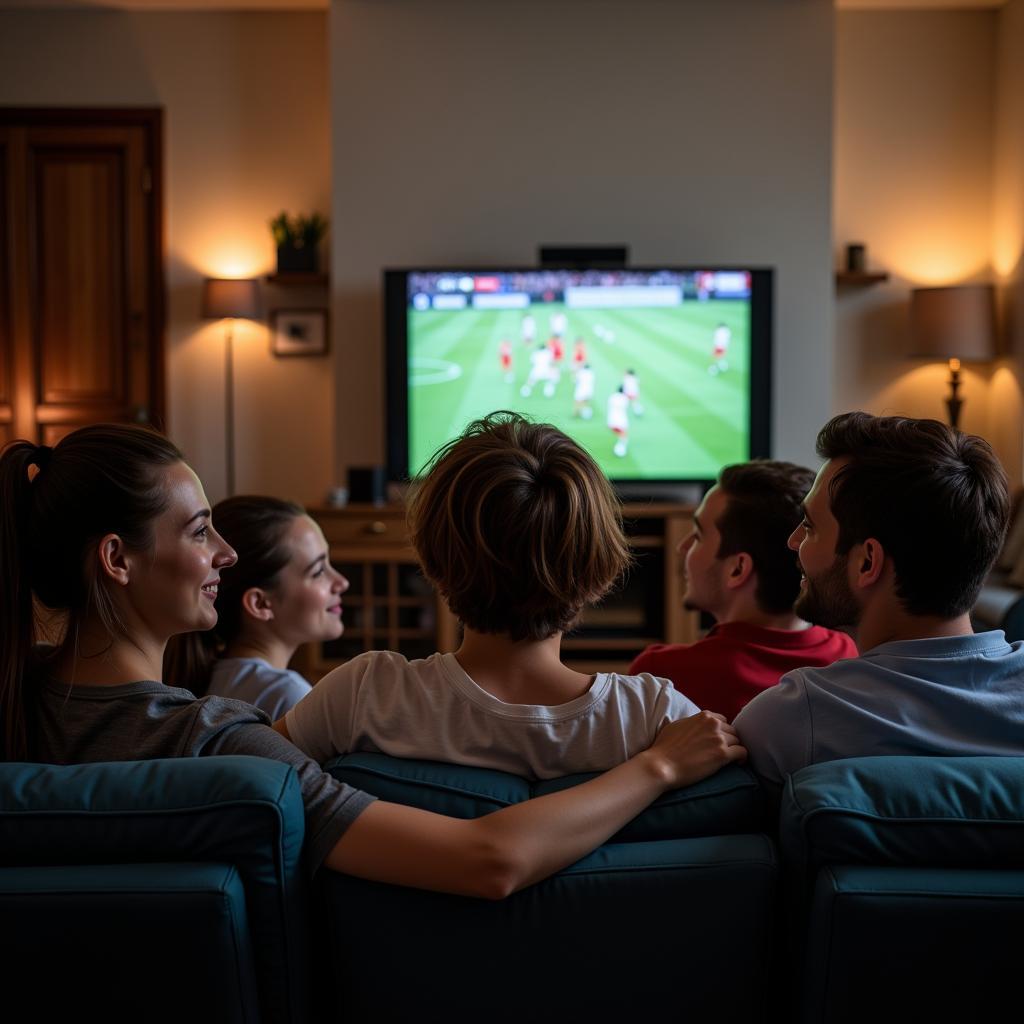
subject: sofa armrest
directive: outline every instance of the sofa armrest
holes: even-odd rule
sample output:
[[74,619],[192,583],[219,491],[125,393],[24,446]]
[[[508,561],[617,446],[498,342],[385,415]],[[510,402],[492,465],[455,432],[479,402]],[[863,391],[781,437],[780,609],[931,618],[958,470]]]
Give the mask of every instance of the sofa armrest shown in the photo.
[[308,999],[306,979],[308,942],[307,889],[302,862],[304,811],[297,775],[289,765],[257,757],[221,756],[61,766],[19,763],[0,764],[0,868],[54,865],[126,865],[183,862],[234,865],[243,883],[264,1019],[302,1020]]

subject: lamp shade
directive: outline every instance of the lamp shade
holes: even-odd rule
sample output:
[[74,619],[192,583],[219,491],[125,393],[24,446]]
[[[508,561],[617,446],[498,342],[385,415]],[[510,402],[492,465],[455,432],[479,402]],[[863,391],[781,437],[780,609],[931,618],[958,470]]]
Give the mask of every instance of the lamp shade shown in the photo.
[[237,318],[255,319],[259,314],[259,299],[256,279],[221,279],[207,278],[204,283],[202,307],[202,317],[210,319]]
[[986,361],[995,358],[995,308],[994,289],[992,285],[966,285],[962,286],[913,289],[911,296],[911,320],[912,354],[943,359],[957,358],[966,361]]

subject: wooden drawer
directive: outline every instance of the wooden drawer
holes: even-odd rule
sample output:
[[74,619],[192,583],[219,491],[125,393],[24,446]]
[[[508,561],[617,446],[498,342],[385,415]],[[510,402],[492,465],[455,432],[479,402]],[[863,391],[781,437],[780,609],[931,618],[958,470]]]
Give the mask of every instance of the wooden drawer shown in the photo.
[[378,508],[368,506],[364,508],[354,507],[349,509],[329,510],[316,509],[313,515],[322,528],[330,548],[342,547],[377,548],[384,547],[407,548],[408,542],[404,508],[389,506]]

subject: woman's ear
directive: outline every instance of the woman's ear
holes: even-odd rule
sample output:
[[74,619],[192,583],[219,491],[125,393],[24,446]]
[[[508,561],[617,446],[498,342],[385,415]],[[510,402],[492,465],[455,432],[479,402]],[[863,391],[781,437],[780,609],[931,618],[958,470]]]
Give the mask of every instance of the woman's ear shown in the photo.
[[270,598],[267,592],[260,588],[252,587],[243,592],[241,601],[244,614],[258,621],[266,622],[272,620],[274,616]]
[[131,561],[126,546],[118,534],[107,534],[99,542],[97,553],[100,570],[103,575],[115,583],[122,586],[127,585],[130,579]]

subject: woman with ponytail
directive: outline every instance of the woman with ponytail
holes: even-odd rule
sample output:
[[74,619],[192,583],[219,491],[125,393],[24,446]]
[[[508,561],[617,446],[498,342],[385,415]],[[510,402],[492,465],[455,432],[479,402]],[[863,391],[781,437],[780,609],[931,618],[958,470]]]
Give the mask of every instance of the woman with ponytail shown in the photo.
[[[164,651],[172,635],[215,627],[219,573],[235,563],[235,553],[214,528],[201,483],[171,442],[139,426],[107,425],[79,428],[51,449],[22,441],[10,443],[0,456],[0,569],[7,620],[0,629],[0,696],[4,758],[70,763],[234,754],[262,756],[289,763],[297,773],[305,806],[308,863],[378,881],[496,899],[565,867],[606,840],[662,792],[697,780],[746,755],[730,726],[708,712],[664,726],[652,747],[587,783],[465,821],[377,800],[336,780],[272,729],[265,714],[240,702],[213,696],[199,697],[162,683]],[[63,618],[63,637],[44,658],[31,660],[37,638],[32,601]]]
[[237,553],[238,563],[221,570],[216,603],[218,622],[213,630],[174,637],[168,647],[165,663],[167,682],[196,692],[243,700],[259,708],[275,721],[311,691],[310,683],[287,666],[302,643],[334,640],[343,633],[341,596],[348,588],[348,582],[330,563],[326,541],[318,525],[295,503],[264,496],[235,496],[219,502],[212,511],[217,530]]

